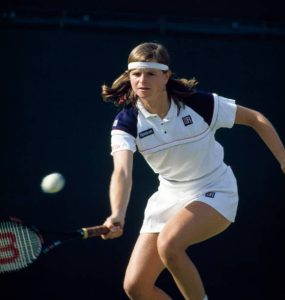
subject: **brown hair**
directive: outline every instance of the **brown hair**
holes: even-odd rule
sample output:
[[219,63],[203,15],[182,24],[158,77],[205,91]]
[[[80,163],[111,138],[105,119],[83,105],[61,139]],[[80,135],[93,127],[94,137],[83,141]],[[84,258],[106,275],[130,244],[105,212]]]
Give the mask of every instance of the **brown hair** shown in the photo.
[[[115,105],[119,106],[131,103],[135,104],[137,100],[137,97],[132,90],[129,78],[129,71],[125,71],[116,79],[110,87],[106,85],[102,85],[102,97],[105,102],[114,102]],[[164,46],[160,44],[151,42],[148,42],[137,45],[130,53],[128,59],[128,63],[135,62],[156,62],[160,63],[165,64],[170,67],[170,57],[168,52]],[[175,79],[172,73],[166,85],[167,92],[169,97],[172,97],[176,104],[180,107],[180,101],[184,103],[184,99],[188,98],[194,92],[195,86],[199,83],[194,79],[187,79],[183,78]]]

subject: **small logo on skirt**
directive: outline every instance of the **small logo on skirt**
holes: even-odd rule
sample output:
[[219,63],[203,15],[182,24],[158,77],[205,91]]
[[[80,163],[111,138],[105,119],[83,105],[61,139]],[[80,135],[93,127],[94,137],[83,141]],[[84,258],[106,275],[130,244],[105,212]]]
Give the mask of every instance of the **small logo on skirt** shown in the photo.
[[205,196],[210,198],[214,198],[215,196],[215,192],[208,192],[204,194],[206,195]]

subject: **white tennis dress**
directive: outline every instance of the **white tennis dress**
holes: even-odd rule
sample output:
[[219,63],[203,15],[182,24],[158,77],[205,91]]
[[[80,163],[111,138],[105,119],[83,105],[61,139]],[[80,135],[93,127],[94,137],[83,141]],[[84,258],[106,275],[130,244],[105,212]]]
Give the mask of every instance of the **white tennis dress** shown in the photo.
[[200,201],[206,203],[215,209],[230,221],[234,223],[238,204],[238,192],[236,180],[231,168],[224,163],[224,153],[223,148],[215,139],[215,131],[222,127],[232,128],[235,120],[236,108],[235,101],[211,93],[199,91],[191,96],[179,110],[173,99],[166,117],[162,120],[158,115],[149,113],[139,99],[136,106],[129,106],[120,111],[115,118],[111,134],[112,154],[117,151],[124,150],[139,151],[153,170],[158,175],[160,183],[158,189],[148,200],[141,232],[160,232],[165,223],[181,209],[193,201]]

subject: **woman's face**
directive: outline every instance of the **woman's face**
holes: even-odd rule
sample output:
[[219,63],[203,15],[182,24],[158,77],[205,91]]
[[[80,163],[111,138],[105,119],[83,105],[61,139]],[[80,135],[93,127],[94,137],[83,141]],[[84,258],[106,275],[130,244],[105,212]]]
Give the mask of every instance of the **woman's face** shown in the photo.
[[135,94],[141,99],[149,99],[158,97],[163,94],[166,90],[166,85],[169,78],[169,72],[165,73],[160,70],[156,69],[148,69],[142,68],[144,69],[135,69],[130,72],[130,78],[131,86]]

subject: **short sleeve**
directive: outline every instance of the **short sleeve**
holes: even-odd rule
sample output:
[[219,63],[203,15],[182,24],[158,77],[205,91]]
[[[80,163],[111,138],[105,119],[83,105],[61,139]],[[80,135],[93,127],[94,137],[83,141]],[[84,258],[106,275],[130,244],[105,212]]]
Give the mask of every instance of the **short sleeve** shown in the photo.
[[216,130],[219,128],[225,127],[226,128],[230,128],[234,126],[235,121],[237,106],[235,100],[226,98],[215,94],[212,95],[214,95],[215,103],[215,119],[213,125],[213,129]]
[[129,150],[133,152],[133,154],[136,150],[136,148],[135,137],[128,133],[124,131],[120,130],[112,130],[111,133],[111,147],[112,149],[111,154],[112,154],[118,151],[125,150]]
[[138,113],[136,109],[133,106],[129,105],[129,106],[120,111],[115,118],[112,128],[112,130],[120,130],[125,132],[128,133],[136,138],[137,134],[137,117]]

